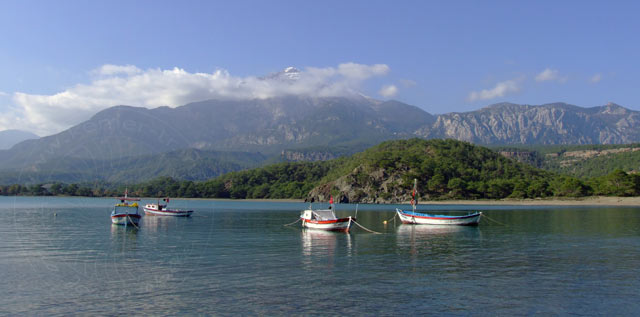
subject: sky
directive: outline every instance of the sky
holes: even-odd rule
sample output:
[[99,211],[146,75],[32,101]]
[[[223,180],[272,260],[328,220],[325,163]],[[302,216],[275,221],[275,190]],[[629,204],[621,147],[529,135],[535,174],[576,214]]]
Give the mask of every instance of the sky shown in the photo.
[[[499,102],[539,105],[554,102],[564,102],[584,107],[601,106],[611,101],[633,110],[640,110],[637,77],[640,73],[640,20],[636,16],[640,9],[640,2],[634,1],[287,1],[212,1],[114,1],[54,1],[0,0],[0,129],[18,129],[30,131],[42,136],[56,133],[88,119],[98,111],[121,104],[151,108],[162,106],[174,107],[206,99],[240,99],[267,98],[284,94],[334,96],[357,92],[379,100],[395,99],[419,107],[432,114],[471,111]],[[269,76],[288,67],[296,67],[300,72],[295,83],[284,83]]]

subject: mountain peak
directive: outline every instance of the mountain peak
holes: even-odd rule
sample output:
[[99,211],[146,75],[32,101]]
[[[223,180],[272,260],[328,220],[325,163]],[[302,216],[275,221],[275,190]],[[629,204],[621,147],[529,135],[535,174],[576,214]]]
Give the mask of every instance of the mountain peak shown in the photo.
[[283,70],[278,72],[272,73],[262,78],[265,79],[273,79],[287,81],[294,81],[299,79],[301,71],[295,67],[291,66],[284,68]]
[[601,111],[600,112],[600,113],[607,114],[625,114],[627,113],[627,109],[619,105],[612,102],[608,102],[605,106],[603,106]]
[[10,129],[8,130],[0,131],[0,149],[9,149],[14,145],[23,141],[31,139],[38,139],[39,136],[33,133],[27,131]]
[[300,72],[299,69],[296,68],[292,66],[286,68],[281,72],[288,73],[298,73]]
[[490,109],[496,109],[515,108],[520,108],[527,105],[523,105],[506,102],[502,102],[500,103],[492,104],[485,107],[479,110]]

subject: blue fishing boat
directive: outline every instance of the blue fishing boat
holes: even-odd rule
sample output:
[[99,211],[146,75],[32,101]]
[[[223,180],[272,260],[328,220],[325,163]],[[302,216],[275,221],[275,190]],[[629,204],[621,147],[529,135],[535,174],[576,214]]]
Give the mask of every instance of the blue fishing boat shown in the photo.
[[481,217],[482,213],[477,211],[466,215],[447,215],[431,214],[416,212],[416,208],[418,203],[417,198],[417,180],[414,179],[414,184],[411,203],[412,207],[412,211],[403,210],[396,208],[397,215],[404,224],[417,224],[440,225],[478,225]]

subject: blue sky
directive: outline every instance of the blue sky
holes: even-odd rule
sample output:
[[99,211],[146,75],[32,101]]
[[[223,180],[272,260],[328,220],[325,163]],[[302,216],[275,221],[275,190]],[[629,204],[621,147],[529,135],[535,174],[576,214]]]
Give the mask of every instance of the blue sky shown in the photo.
[[378,99],[395,99],[418,106],[433,114],[474,110],[498,102],[541,104],[559,101],[589,107],[615,102],[631,109],[640,110],[636,76],[640,73],[638,2],[628,1],[223,1],[70,1],[1,1],[0,9],[0,129],[21,128],[43,135],[53,133],[80,122],[99,110],[121,103],[152,108],[161,105],[178,106],[198,98],[218,97],[269,96],[283,92],[282,87],[267,87],[255,79],[294,65],[307,75],[307,85],[295,91],[315,90],[321,81],[331,81],[334,93],[353,89]]

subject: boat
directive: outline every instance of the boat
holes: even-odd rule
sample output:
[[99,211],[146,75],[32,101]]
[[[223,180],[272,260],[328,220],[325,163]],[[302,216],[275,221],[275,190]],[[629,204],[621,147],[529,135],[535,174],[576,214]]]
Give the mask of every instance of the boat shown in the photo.
[[414,179],[414,184],[411,203],[412,207],[412,211],[403,210],[396,208],[396,212],[398,216],[403,224],[417,224],[440,225],[478,225],[481,217],[482,213],[477,211],[466,215],[452,215],[432,214],[416,212],[416,208],[418,203],[417,197],[417,180]]
[[162,216],[185,217],[189,217],[193,212],[193,210],[187,210],[168,208],[167,205],[170,199],[166,198],[162,200],[167,204],[161,204],[158,199],[157,203],[146,204],[143,209],[146,215]]
[[302,227],[312,229],[330,231],[338,231],[348,233],[355,218],[351,217],[341,218],[336,217],[334,210],[333,199],[332,196],[330,202],[331,206],[329,209],[315,210],[310,208],[301,212],[300,219],[302,222]]
[[475,212],[464,215],[445,215],[421,213],[413,211],[407,211],[396,208],[396,212],[403,224],[417,224],[440,225],[478,225],[482,214],[481,212]]
[[138,226],[141,216],[138,212],[138,204],[139,198],[134,198],[128,197],[128,192],[126,189],[124,197],[118,197],[119,202],[114,207],[111,214],[111,219],[113,224],[122,225],[131,225]]

